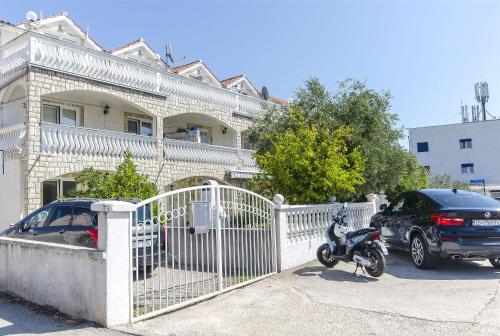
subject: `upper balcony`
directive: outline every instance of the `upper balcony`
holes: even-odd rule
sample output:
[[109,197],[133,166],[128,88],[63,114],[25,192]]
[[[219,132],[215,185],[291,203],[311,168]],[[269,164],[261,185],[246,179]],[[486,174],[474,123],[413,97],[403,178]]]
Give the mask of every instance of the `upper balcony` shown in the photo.
[[174,95],[198,100],[208,104],[212,104],[227,108],[234,113],[250,117],[256,117],[262,110],[263,100],[258,99],[198,81],[198,80],[177,75],[158,67],[146,65],[135,61],[122,58],[84,47],[49,36],[33,32],[27,32],[17,38],[0,47],[0,88],[4,85],[17,78],[27,71],[28,67],[36,67],[55,71],[136,90],[162,96]]

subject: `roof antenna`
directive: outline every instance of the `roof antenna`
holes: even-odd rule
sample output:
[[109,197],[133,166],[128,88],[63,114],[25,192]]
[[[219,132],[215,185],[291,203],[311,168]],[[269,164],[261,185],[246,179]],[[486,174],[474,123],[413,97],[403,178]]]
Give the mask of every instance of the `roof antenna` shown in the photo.
[[169,59],[172,64],[175,63],[173,55],[173,51],[171,46],[169,42],[167,42],[166,47],[166,64],[168,69],[169,67]]

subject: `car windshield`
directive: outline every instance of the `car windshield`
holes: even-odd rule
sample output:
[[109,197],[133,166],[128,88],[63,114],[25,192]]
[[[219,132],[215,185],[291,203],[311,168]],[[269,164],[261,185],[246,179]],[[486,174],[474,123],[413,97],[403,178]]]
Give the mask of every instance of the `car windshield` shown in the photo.
[[460,192],[455,193],[451,193],[430,195],[430,197],[443,207],[458,208],[500,208],[500,202],[490,197],[473,192]]
[[141,222],[145,220],[150,220],[152,219],[151,212],[151,208],[148,204],[147,206],[141,206],[137,211],[132,214],[132,219],[133,225],[135,225],[137,221]]

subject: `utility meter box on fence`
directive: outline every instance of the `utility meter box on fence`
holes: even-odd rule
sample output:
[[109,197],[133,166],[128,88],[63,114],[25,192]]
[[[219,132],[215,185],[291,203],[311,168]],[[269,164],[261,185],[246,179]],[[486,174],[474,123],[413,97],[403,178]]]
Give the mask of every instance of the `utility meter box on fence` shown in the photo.
[[212,226],[213,217],[210,205],[210,202],[206,201],[191,201],[190,224],[191,222],[190,233],[195,234],[205,233],[209,231]]

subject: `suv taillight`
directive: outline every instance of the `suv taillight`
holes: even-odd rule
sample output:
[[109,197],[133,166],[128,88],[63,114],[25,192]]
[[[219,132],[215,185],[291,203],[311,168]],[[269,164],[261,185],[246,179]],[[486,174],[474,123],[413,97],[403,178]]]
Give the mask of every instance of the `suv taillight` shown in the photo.
[[435,215],[431,216],[432,221],[436,223],[437,224],[444,226],[459,226],[464,224],[465,219],[461,218],[451,217],[447,215],[443,214],[438,214],[440,215]]

